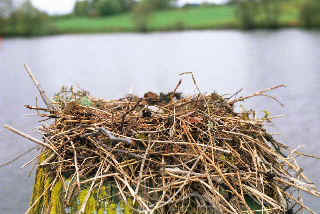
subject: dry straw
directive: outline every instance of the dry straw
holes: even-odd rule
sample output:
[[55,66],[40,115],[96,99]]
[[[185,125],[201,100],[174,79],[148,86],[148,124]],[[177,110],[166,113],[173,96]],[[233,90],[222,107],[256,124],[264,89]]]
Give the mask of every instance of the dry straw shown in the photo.
[[[173,92],[165,94],[146,93],[142,99],[132,95],[116,100],[106,100],[90,97],[86,91],[63,88],[51,101],[47,96],[26,65],[29,74],[35,83],[47,108],[26,105],[27,109],[37,110],[44,119],[53,121],[48,126],[42,125],[40,129],[44,140],[35,139],[7,125],[6,128],[42,146],[47,159],[38,166],[48,168],[58,178],[72,177],[72,185],[78,188],[67,188],[66,200],[70,200],[71,192],[81,188],[85,185],[90,185],[87,199],[94,188],[98,188],[102,184],[115,184],[122,199],[126,201],[130,198],[134,203],[133,210],[142,213],[188,213],[192,212],[225,213],[255,213],[260,210],[264,213],[288,213],[293,205],[296,209],[315,213],[299,199],[300,192],[306,192],[316,197],[320,197],[320,193],[309,179],[303,173],[303,169],[295,162],[295,157],[304,154],[296,151],[290,152],[289,147],[276,141],[264,128],[263,124],[272,120],[267,116],[261,119],[253,118],[254,112],[235,113],[233,109],[235,103],[257,96],[270,96],[265,93],[285,85],[276,86],[256,93],[250,96],[237,98],[225,98],[215,93],[207,95],[202,94],[192,73],[192,78],[199,93],[195,96],[183,97],[177,91],[182,81],[180,81]],[[86,209],[86,199],[80,211]]]

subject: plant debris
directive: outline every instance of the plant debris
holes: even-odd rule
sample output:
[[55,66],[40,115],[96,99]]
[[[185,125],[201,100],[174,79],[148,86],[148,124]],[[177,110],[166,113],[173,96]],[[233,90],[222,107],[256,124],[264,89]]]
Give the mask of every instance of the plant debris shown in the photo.
[[[294,205],[296,210],[303,210],[315,213],[300,200],[301,191],[320,198],[320,194],[315,186],[303,173],[303,169],[298,166],[295,158],[298,154],[290,150],[288,146],[278,142],[266,131],[263,125],[273,119],[267,116],[258,120],[253,112],[235,113],[234,104],[247,98],[239,98],[227,99],[215,93],[205,95],[200,93],[193,96],[184,96],[176,91],[181,83],[180,81],[175,90],[167,94],[148,92],[142,98],[132,95],[116,100],[104,100],[90,96],[88,92],[64,87],[55,97],[47,108],[25,106],[30,109],[45,112],[40,114],[46,120],[54,120],[48,125],[42,125],[40,129],[43,136],[42,146],[46,159],[40,163],[39,167],[44,167],[58,177],[75,177],[72,184],[79,189],[90,183],[92,188],[98,188],[101,183],[113,183],[117,184],[119,194],[126,202],[130,197],[133,201],[133,208],[136,212],[147,213],[189,213],[193,209],[206,210],[207,213],[287,213]],[[258,96],[278,87],[274,87],[253,95]],[[75,187],[67,190],[74,191]]]

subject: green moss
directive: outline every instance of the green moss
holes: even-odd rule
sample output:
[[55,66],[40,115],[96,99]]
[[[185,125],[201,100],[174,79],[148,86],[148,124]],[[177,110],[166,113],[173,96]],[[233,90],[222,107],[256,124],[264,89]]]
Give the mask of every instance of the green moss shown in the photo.
[[98,214],[105,214],[105,211],[104,213],[105,209],[103,208],[99,208],[98,210]]
[[130,199],[128,199],[128,203],[126,205],[122,200],[121,205],[121,207],[124,208],[124,214],[133,214],[133,210],[130,208],[133,207],[133,201]]
[[50,214],[65,214],[64,210],[63,201],[61,197],[63,190],[63,184],[61,180],[57,181],[51,193],[51,196],[50,201],[51,207]]
[[77,202],[78,200],[78,209],[80,209],[85,201],[87,195],[89,191],[87,187],[86,189],[82,189],[79,194],[78,197]]
[[112,203],[108,205],[107,209],[107,213],[110,214],[117,214],[117,207],[118,205],[114,203]]
[[88,200],[86,208],[86,212],[84,213],[92,214],[96,214],[97,212],[97,205],[98,201],[94,198],[93,194],[91,194]]
[[[47,193],[45,195],[44,193],[43,200],[43,204],[42,206],[44,207],[44,211],[42,212],[46,213],[49,213],[50,205],[50,195],[51,194]],[[48,176],[46,176],[46,178],[44,182],[45,183],[45,187],[49,187],[50,186],[52,181],[52,177]]]
[[[58,179],[51,189],[44,194],[42,193],[52,184],[54,177],[48,173],[46,169],[41,167],[42,168],[38,168],[31,205],[34,202],[43,194],[43,195],[37,204],[33,208],[30,214],[77,214],[81,208],[89,192],[89,186],[82,187],[79,193],[76,187],[75,192],[72,197],[70,206],[66,206],[65,203],[64,196],[65,194],[62,180]],[[116,186],[110,183],[102,185],[100,189],[93,189],[93,190],[87,202],[84,214],[133,214],[131,207],[133,206],[131,198],[127,202],[120,200],[120,199],[116,191]],[[66,185],[73,185],[70,178],[66,178]]]
[[[33,190],[31,204],[32,207],[33,203],[37,201],[45,189],[46,179],[48,177],[45,172],[45,169],[41,167],[40,166],[37,170],[37,174]],[[41,209],[43,206],[43,199],[40,199],[30,212],[33,214],[41,214]],[[39,161],[41,164],[47,157],[48,156],[44,154],[40,156]]]

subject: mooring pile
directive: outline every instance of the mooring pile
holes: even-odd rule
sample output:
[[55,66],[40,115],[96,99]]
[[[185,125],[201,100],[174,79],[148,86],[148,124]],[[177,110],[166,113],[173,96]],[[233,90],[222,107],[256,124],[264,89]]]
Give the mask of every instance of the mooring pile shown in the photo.
[[89,185],[94,189],[104,184],[116,183],[118,195],[125,201],[132,200],[134,211],[148,213],[189,213],[193,209],[205,210],[209,213],[254,213],[260,209],[265,213],[286,213],[295,204],[295,209],[302,209],[314,213],[299,197],[299,192],[306,192],[320,198],[320,193],[308,178],[303,174],[303,170],[296,162],[295,156],[303,154],[292,151],[285,145],[278,142],[264,129],[263,124],[272,120],[269,116],[257,119],[253,111],[237,113],[233,110],[234,104],[253,96],[264,95],[268,91],[281,86],[268,89],[247,97],[233,98],[225,98],[215,93],[205,95],[200,93],[194,96],[184,96],[176,92],[179,85],[174,91],[166,94],[149,92],[142,97],[131,95],[115,100],[105,100],[92,97],[85,91],[76,91],[72,88],[63,88],[54,98],[52,103],[48,103],[48,109],[28,105],[27,108],[38,111],[45,120],[51,120],[50,125],[42,125],[40,130],[43,135],[42,145],[44,146],[42,153],[46,158],[41,162],[39,167],[44,167],[61,179],[73,176],[75,188],[70,188],[68,192]]

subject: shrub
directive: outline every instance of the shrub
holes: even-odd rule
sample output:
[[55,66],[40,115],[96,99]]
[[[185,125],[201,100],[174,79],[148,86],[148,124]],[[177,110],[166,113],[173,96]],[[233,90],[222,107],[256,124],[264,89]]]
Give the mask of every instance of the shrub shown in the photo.
[[117,0],[98,0],[94,6],[97,10],[101,16],[105,16],[112,15],[118,13],[120,13],[122,10],[120,2]]
[[146,32],[148,29],[148,24],[150,21],[152,13],[154,9],[152,5],[151,3],[150,5],[150,1],[146,0],[142,0],[142,1],[135,5],[135,6],[133,9],[133,20],[135,24],[138,31],[142,32]]
[[90,5],[89,1],[85,0],[86,1],[77,1],[74,7],[73,13],[75,14],[73,15],[80,16],[87,16],[89,13]]
[[157,10],[161,10],[171,8],[173,4],[174,0],[148,0],[151,5],[152,5],[153,9]]
[[242,28],[245,29],[252,29],[256,27],[256,18],[258,6],[258,3],[247,0],[243,0],[238,3],[237,11],[236,13],[238,17]]
[[31,1],[26,1],[23,5],[13,12],[11,14],[8,22],[9,22],[11,29],[10,31],[15,34],[26,35],[37,35],[41,34],[49,28],[47,24],[48,19],[48,15],[47,14],[42,12],[35,8],[33,6],[30,2]]
[[281,8],[282,0],[261,0],[257,1],[253,0],[243,0],[238,3],[237,14],[238,17],[242,28],[247,29],[252,29],[257,27],[260,26],[271,28],[275,28],[279,26],[279,20],[281,13]]
[[130,0],[94,0],[92,4],[93,10],[95,10],[102,16],[106,16],[115,14],[127,11],[131,8],[134,3],[134,1]]
[[320,27],[320,1],[318,0],[307,0],[300,8],[300,20],[303,25],[308,28],[315,27]]
[[261,21],[263,25],[264,26],[270,28],[277,28],[279,25],[279,20],[281,13],[281,0],[264,0],[260,2],[261,8],[261,14],[262,16]]
[[8,23],[8,20],[4,17],[0,17],[0,35],[5,33],[6,32],[6,28]]

